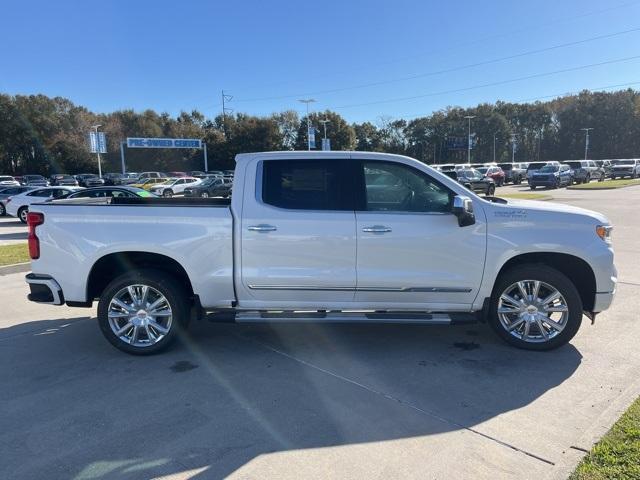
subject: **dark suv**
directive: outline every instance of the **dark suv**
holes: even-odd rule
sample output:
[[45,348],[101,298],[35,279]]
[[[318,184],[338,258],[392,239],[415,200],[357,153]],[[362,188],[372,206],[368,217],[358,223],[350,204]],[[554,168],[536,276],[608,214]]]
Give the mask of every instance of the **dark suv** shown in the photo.
[[569,165],[546,165],[539,169],[530,172],[528,180],[529,186],[531,190],[535,190],[536,187],[541,186],[549,188],[559,188],[563,186],[567,186],[572,184],[572,172]]
[[231,194],[232,186],[230,183],[224,182],[222,178],[218,177],[210,177],[203,180],[200,184],[190,187],[185,188],[184,193],[185,197],[201,197],[205,198],[210,197],[221,197],[228,198]]
[[97,175],[93,174],[80,174],[75,177],[78,182],[79,186],[86,187],[84,188],[90,187],[101,186],[105,184],[104,180]]
[[74,177],[70,175],[64,174],[55,174],[50,176],[49,182],[51,186],[78,186],[78,183]]
[[457,170],[443,171],[444,174],[457,181],[470,190],[476,193],[482,193],[486,195],[491,196],[495,194],[496,185],[492,179],[485,176],[476,169],[459,169]]
[[26,186],[48,186],[48,182],[43,176],[39,175],[25,175],[21,177],[21,185]]

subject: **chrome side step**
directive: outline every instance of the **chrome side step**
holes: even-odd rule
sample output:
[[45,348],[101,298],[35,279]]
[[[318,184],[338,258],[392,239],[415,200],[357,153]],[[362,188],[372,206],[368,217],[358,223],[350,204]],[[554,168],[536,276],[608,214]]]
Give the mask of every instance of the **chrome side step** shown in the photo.
[[235,322],[240,323],[401,323],[447,325],[453,323],[450,314],[440,313],[408,312],[319,312],[263,312],[251,311],[249,312],[236,312],[235,317]]

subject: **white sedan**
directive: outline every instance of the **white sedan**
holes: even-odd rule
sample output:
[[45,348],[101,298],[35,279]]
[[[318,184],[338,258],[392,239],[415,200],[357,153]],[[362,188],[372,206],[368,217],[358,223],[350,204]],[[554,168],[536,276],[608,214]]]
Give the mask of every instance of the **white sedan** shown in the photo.
[[19,186],[20,184],[14,177],[10,176],[0,175],[0,187],[2,187]]
[[45,187],[39,188],[15,195],[6,199],[5,202],[6,214],[17,217],[25,224],[27,220],[28,207],[32,204],[45,202],[49,199],[56,198],[81,189],[80,187],[70,187],[61,186],[57,187]]
[[156,185],[150,189],[151,192],[157,195],[165,197],[171,197],[177,194],[184,194],[185,188],[197,185],[202,182],[200,179],[193,177],[183,177],[179,178],[170,178],[165,182]]

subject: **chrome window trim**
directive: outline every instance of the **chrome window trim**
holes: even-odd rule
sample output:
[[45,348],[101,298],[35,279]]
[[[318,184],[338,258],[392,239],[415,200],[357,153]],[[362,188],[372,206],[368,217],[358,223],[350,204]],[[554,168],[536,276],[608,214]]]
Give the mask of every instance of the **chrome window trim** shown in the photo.
[[472,291],[472,288],[464,287],[385,287],[365,286],[359,287],[337,286],[324,286],[302,285],[271,285],[251,284],[247,286],[253,290],[302,290],[307,291],[311,290],[326,291],[344,291],[367,292],[386,292],[413,293],[417,292],[430,293],[468,293]]

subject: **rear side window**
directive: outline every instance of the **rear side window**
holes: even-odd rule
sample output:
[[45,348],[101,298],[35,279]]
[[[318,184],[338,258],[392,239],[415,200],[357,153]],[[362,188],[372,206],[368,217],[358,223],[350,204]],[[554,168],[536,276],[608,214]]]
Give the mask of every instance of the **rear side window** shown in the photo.
[[343,162],[336,160],[268,160],[263,162],[262,199],[264,203],[285,209],[324,210],[354,210],[345,196],[343,185],[345,177],[342,173]]

